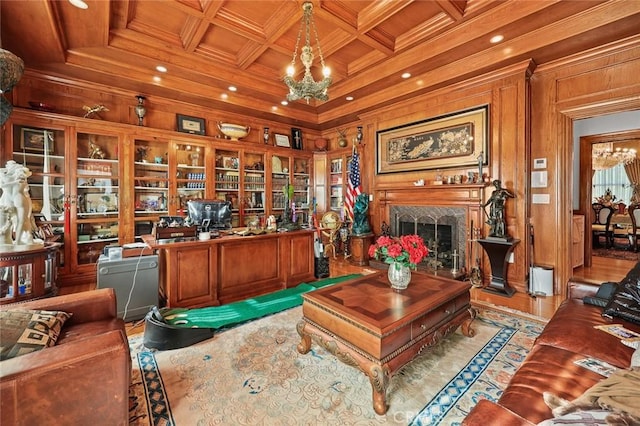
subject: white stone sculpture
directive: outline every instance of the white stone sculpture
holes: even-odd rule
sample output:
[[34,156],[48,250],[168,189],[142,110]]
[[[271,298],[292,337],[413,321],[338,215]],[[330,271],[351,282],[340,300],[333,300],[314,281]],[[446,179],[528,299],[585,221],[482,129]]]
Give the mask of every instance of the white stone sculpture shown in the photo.
[[31,175],[30,169],[10,159],[6,164],[5,168],[0,168],[0,188],[2,191],[0,198],[0,244],[11,244],[13,232],[13,245],[28,245],[34,243],[33,232],[32,204],[29,192],[29,186],[27,180]]

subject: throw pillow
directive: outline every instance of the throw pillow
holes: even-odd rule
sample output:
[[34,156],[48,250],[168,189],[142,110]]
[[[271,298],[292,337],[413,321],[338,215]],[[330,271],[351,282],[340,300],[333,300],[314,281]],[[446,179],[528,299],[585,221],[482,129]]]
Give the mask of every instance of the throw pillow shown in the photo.
[[550,419],[545,420],[537,424],[537,426],[549,426],[562,425],[566,426],[571,424],[576,425],[607,425],[606,419],[610,412],[602,409],[598,409],[594,410],[590,410],[574,412]]
[[16,310],[0,310],[0,361],[43,349],[54,345],[58,339],[63,323],[71,317],[70,313],[58,311],[30,310]]
[[640,287],[636,280],[629,280],[620,284],[604,309],[602,315],[611,318],[618,317],[635,324],[640,324]]

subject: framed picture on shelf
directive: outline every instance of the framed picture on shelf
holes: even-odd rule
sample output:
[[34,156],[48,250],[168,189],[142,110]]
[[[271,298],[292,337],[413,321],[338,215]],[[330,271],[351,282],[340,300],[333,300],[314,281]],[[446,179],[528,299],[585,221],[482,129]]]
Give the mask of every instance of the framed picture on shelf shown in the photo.
[[206,135],[206,130],[205,119],[178,114],[177,115],[177,130],[180,132],[199,135]]
[[301,129],[297,128],[292,128],[292,144],[294,149],[298,150],[302,150],[303,148],[302,133]]
[[275,138],[275,142],[276,146],[285,147],[286,147],[290,148],[291,146],[288,135],[279,134],[275,134],[274,136]]
[[54,149],[54,132],[49,130],[22,128],[21,131],[20,145],[21,149],[33,151],[44,152],[46,147],[48,153],[52,153]]
[[376,148],[376,174],[447,168],[476,166],[480,162],[484,165],[488,165],[488,106],[484,105],[467,110],[459,111],[417,122],[382,130],[377,132]]

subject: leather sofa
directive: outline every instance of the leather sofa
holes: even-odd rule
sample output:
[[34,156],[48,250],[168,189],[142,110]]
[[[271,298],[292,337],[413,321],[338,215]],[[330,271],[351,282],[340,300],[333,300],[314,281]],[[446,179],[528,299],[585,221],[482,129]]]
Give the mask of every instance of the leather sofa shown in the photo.
[[[574,361],[590,357],[605,361],[610,364],[619,368],[629,368],[634,350],[620,342],[620,339],[593,327],[597,325],[612,324],[621,324],[633,331],[640,332],[640,326],[618,318],[608,319],[602,316],[603,308],[583,303],[584,296],[595,296],[599,286],[591,284],[569,281],[568,297],[559,307],[536,340],[532,349],[512,378],[497,402],[481,399],[462,423],[467,426],[476,425],[480,426],[493,425],[509,426],[536,424],[554,416],[543,400],[543,392],[549,392],[570,401],[582,395],[585,391],[603,379],[603,377],[575,364]],[[627,275],[626,279],[640,279],[640,262]]]
[[0,365],[0,424],[7,425],[128,425],[129,421],[129,405],[128,394],[131,378],[131,362],[128,342],[123,321],[117,317],[116,295],[113,289],[107,288],[4,306],[0,309],[27,309],[64,311],[73,314],[62,327],[57,343],[53,346],[2,361]]

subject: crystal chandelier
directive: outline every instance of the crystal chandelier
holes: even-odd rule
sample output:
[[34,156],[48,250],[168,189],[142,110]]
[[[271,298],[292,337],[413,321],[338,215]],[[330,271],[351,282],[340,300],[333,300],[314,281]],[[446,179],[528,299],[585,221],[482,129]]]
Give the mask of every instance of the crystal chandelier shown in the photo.
[[[308,104],[310,99],[317,99],[323,101],[328,101],[327,90],[332,80],[330,76],[330,70],[325,65],[312,12],[313,6],[311,2],[305,2],[303,5],[303,15],[300,28],[298,34],[291,64],[287,69],[287,74],[284,78],[285,83],[289,88],[289,92],[287,96],[287,101],[293,101],[304,98]],[[315,81],[311,73],[311,67],[314,58],[313,51],[310,40],[310,33],[311,27],[313,27],[324,78],[318,82]],[[300,59],[305,68],[304,78],[298,82],[293,79],[295,72],[295,62],[297,55],[303,27],[305,28],[305,45],[301,48]]]
[[605,170],[614,167],[619,164],[627,165],[636,159],[636,149],[620,148],[613,149],[613,143],[600,143],[592,145],[592,166],[593,170]]

